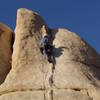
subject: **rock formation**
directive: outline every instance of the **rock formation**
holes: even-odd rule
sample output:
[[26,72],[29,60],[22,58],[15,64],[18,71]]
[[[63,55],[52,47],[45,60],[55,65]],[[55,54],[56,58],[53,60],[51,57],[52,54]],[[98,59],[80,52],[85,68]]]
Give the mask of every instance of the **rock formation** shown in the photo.
[[6,75],[9,71],[11,67],[11,43],[12,33],[11,29],[4,25],[5,24],[0,23],[0,84],[3,82],[6,76]]
[[[13,48],[12,63],[12,67],[10,71],[2,85],[0,87],[0,100],[100,100],[100,55],[83,40],[78,36],[74,33],[66,29],[49,29],[44,21],[38,14],[26,9],[22,8],[18,10],[17,17],[17,22],[15,32],[15,39]],[[39,47],[39,43],[42,36],[47,32],[53,36],[53,40],[54,50],[53,55],[54,53],[54,63],[50,64],[44,57],[41,53]],[[0,50],[0,55],[2,52],[2,50]],[[1,63],[1,59],[0,57],[0,61]]]

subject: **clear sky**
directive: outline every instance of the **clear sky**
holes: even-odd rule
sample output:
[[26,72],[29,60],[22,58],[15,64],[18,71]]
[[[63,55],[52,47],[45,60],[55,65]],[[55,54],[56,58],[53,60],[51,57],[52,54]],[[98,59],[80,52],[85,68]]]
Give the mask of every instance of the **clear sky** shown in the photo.
[[0,0],[0,22],[2,22],[10,27],[14,30],[16,23],[16,17],[17,9],[20,8],[27,8],[37,12],[41,15],[46,22],[49,27],[52,28],[56,28],[60,27],[63,28],[67,28],[74,32],[75,32],[84,39],[98,51],[100,55],[100,0]]

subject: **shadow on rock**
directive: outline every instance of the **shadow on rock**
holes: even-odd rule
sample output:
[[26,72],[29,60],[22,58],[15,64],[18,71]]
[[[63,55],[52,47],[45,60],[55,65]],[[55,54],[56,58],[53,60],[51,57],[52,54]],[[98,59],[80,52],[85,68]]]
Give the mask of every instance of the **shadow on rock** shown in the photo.
[[55,48],[54,46],[53,54],[55,58],[58,57],[60,57],[63,53],[65,47],[61,47]]

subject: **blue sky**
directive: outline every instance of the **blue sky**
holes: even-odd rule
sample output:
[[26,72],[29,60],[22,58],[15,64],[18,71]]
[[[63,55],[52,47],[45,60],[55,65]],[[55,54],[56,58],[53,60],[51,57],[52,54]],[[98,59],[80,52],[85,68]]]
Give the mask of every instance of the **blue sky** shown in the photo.
[[52,28],[56,28],[60,27],[63,28],[67,28],[74,32],[75,32],[89,43],[93,47],[100,53],[100,44],[99,46],[100,40],[100,0],[0,0],[0,22],[2,22],[10,27],[14,30],[16,23],[16,17],[17,9],[20,8],[27,8],[37,12],[41,15],[46,22],[49,27]]

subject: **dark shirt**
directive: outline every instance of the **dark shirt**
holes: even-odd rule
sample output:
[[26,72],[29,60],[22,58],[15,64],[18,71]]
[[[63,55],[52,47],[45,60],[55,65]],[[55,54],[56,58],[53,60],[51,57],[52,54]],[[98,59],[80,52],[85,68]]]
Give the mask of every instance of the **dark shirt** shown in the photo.
[[43,37],[40,42],[40,48],[42,55],[43,53],[43,51],[44,49],[46,54],[51,54],[52,50],[52,46],[53,47],[50,43],[50,39],[48,35],[47,35]]

